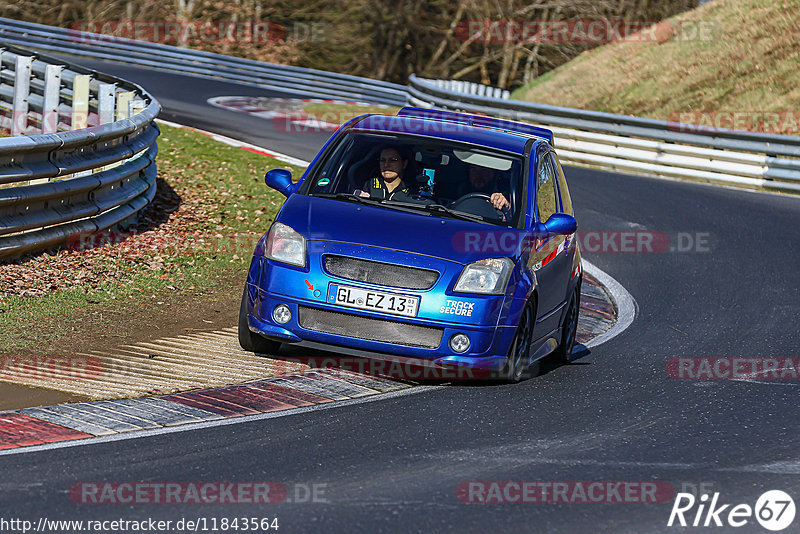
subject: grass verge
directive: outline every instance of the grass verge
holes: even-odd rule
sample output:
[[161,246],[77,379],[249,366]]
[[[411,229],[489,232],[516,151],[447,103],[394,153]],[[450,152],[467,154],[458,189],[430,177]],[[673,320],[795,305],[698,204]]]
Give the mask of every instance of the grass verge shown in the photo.
[[204,304],[213,308],[216,300],[230,301],[232,295],[240,295],[252,248],[269,225],[283,200],[283,196],[265,187],[262,177],[267,167],[285,167],[298,177],[303,170],[267,157],[222,144],[196,132],[162,125],[158,158],[159,178],[157,198],[141,215],[138,225],[127,233],[107,233],[76,238],[69,247],[24,258],[12,263],[0,264],[0,352],[39,351],[60,344],[72,345],[91,331],[106,328],[121,340],[132,337],[152,318],[172,315],[169,308],[178,306],[202,311]]

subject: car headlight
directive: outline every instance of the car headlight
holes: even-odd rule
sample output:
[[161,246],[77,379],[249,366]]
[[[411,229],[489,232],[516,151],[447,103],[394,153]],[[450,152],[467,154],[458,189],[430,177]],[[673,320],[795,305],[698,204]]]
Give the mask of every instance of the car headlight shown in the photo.
[[462,272],[453,291],[463,293],[496,294],[503,294],[514,266],[513,260],[506,258],[493,258],[478,261],[466,266]]
[[265,256],[270,259],[281,262],[302,267],[305,267],[306,259],[306,239],[293,229],[285,224],[279,223],[275,223],[270,230],[267,238],[265,250]]

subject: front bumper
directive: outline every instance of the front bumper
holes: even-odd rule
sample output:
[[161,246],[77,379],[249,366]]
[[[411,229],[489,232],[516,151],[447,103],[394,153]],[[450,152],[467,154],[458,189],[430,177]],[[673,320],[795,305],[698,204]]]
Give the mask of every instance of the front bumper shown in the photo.
[[[410,357],[441,365],[456,365],[495,371],[503,367],[515,330],[516,322],[524,301],[504,295],[474,295],[455,293],[451,290],[463,268],[462,264],[438,258],[388,249],[328,241],[308,241],[307,267],[297,267],[273,261],[258,255],[253,257],[248,276],[248,319],[251,330],[266,337],[288,343],[313,342],[331,346],[349,348],[397,357]],[[398,289],[386,284],[372,284],[334,275],[326,269],[325,259],[327,255],[352,257],[365,260],[440,272],[439,278],[427,289]],[[330,284],[356,287],[379,292],[420,297],[416,317],[406,317],[379,311],[350,308],[326,301]],[[300,320],[304,310],[323,315],[339,314],[335,321],[356,327],[349,331],[347,327],[329,329],[317,328],[313,322]],[[471,346],[463,353],[457,353],[449,347],[449,339],[458,332],[469,336]],[[285,324],[277,324],[272,317],[272,311],[278,304],[285,304],[291,311],[291,319]],[[392,335],[371,337],[363,334],[362,323],[372,323]],[[431,344],[429,335],[434,328],[441,331],[440,337]],[[516,283],[513,276],[509,288]]]
[[[499,370],[505,364],[506,356],[514,328],[505,326],[478,326],[445,324],[422,320],[413,320],[373,313],[362,310],[349,310],[344,312],[339,308],[321,302],[270,294],[252,285],[248,285],[248,293],[254,297],[248,316],[249,327],[252,331],[269,338],[287,343],[310,341],[336,347],[350,348],[400,357],[408,357],[446,366],[456,365],[489,370]],[[392,321],[399,321],[405,324],[438,328],[442,330],[441,340],[436,347],[430,348],[379,341],[319,331],[303,327],[300,323],[301,308],[322,310],[350,315],[356,320],[361,317]],[[456,353],[449,346],[449,338],[458,333],[466,334],[470,339],[470,348],[464,353]],[[290,309],[292,316],[287,324],[277,325],[272,318],[272,310],[281,303]]]

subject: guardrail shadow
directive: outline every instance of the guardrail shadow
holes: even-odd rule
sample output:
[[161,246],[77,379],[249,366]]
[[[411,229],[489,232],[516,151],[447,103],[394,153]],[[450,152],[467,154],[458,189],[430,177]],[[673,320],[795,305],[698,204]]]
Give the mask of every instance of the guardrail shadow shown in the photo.
[[142,233],[156,228],[167,222],[170,215],[176,211],[180,206],[183,200],[170,184],[160,177],[156,179],[156,193],[153,200],[140,214],[135,228],[138,233]]
[[[140,234],[156,229],[167,222],[171,214],[175,212],[183,202],[182,198],[168,182],[159,177],[156,180],[156,192],[153,201],[131,219],[126,220],[108,229],[95,232],[73,234],[67,238],[66,242],[46,248],[44,252],[54,254],[64,249],[76,252],[92,250],[111,244],[117,244],[125,241],[135,235]],[[17,258],[9,258],[0,260],[0,264],[24,264],[41,256],[43,250],[33,250]]]

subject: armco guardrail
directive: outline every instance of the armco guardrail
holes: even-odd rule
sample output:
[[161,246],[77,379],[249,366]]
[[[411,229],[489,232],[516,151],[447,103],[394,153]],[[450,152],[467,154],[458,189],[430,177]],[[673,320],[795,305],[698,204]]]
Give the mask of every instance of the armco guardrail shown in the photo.
[[276,65],[158,44],[127,40],[0,18],[0,41],[22,44],[39,49],[104,58],[171,72],[315,96],[396,105],[411,103],[418,106],[462,110],[521,120],[550,127],[555,132],[561,160],[566,163],[632,173],[678,178],[688,178],[771,188],[788,191],[800,191],[800,137],[772,135],[728,130],[695,129],[691,126],[635,117],[551,106],[508,99],[508,93],[479,84],[448,80],[427,80],[411,75],[408,87],[369,79],[290,66]]
[[160,110],[158,102],[137,85],[22,49],[0,43],[0,113],[3,127],[11,130],[12,136],[0,138],[0,259],[18,256],[26,252],[63,243],[76,234],[96,232],[130,220],[155,197],[157,140],[159,132],[154,120]]
[[407,98],[406,86],[353,76],[299,67],[272,64],[217,54],[153,43],[126,40],[108,36],[0,18],[0,41],[47,51],[90,56],[97,59],[119,60],[123,58],[128,63],[159,70],[212,79],[222,79],[229,82],[283,91],[301,92],[322,98],[332,98],[400,106],[405,105]]
[[538,104],[463,93],[443,86],[439,81],[422,79],[412,75],[409,80],[410,102],[414,105],[481,113],[529,122],[550,127],[554,132],[560,158],[564,163],[596,167],[610,170],[679,178],[691,178],[764,187],[790,191],[800,191],[800,137],[718,129],[705,129],[664,121]]

